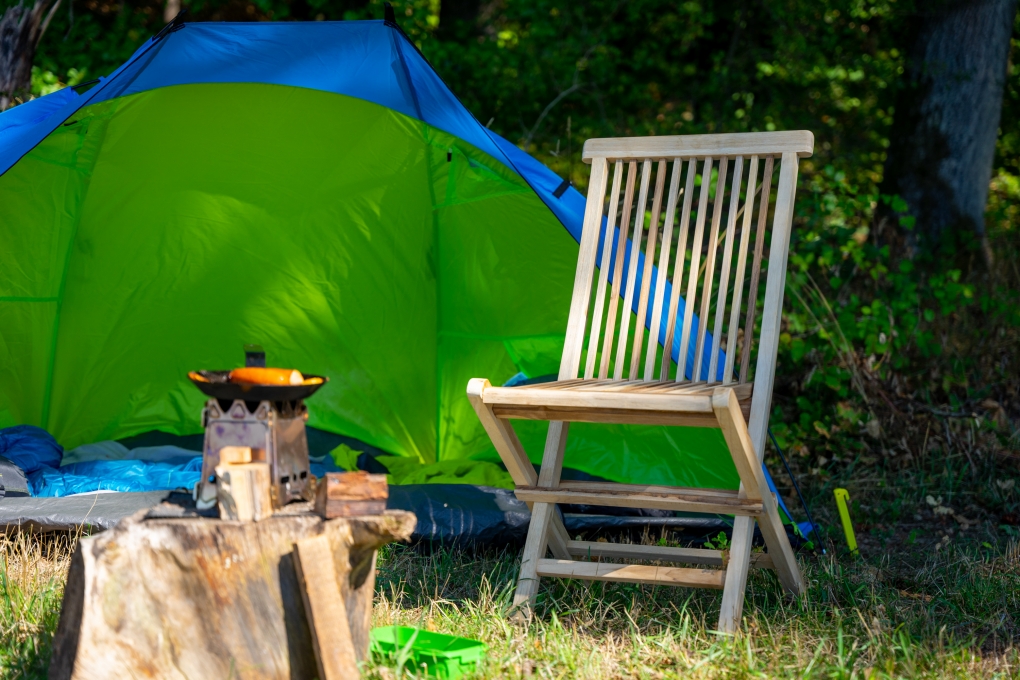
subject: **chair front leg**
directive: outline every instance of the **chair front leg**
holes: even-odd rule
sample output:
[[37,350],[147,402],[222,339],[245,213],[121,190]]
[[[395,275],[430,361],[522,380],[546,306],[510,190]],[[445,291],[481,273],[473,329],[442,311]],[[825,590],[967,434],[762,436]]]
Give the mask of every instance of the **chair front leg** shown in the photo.
[[490,406],[484,403],[481,394],[492,385],[486,379],[475,378],[468,382],[467,397],[514,482],[518,486],[535,486],[538,477],[519,440],[509,421],[497,417]]
[[532,614],[539,588],[538,561],[544,557],[548,546],[548,534],[551,520],[555,513],[555,505],[548,503],[534,503],[528,534],[522,557],[519,577],[513,603],[513,618],[518,621],[526,621]]
[[[761,498],[764,512],[757,519],[778,576],[788,591],[798,596],[807,591],[787,535],[778,513],[776,502],[765,479],[760,458],[755,453],[735,392],[730,388],[717,388],[713,395],[713,409],[719,421],[721,429],[742,482],[741,491],[751,498]],[[750,545],[748,541],[746,560],[749,555]],[[734,543],[737,537],[735,520]],[[742,580],[746,580],[746,569]]]
[[[532,518],[522,558],[521,569],[514,600],[515,616],[521,618],[529,617],[538,593],[539,579],[537,572],[538,561],[544,557],[547,549],[551,548],[558,559],[570,559],[566,544],[569,537],[556,512],[555,503],[535,503],[532,509]],[[550,423],[537,486],[545,488],[556,488],[559,484],[569,426],[567,422],[554,421]]]
[[717,630],[728,633],[735,633],[740,626],[752,545],[754,524],[753,518],[745,516],[737,516],[734,521],[721,608]]

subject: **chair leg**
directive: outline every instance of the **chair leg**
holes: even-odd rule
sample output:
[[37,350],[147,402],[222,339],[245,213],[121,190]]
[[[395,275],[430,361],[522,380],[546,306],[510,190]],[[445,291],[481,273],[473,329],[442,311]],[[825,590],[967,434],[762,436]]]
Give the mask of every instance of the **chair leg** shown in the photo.
[[[559,486],[565,449],[568,434],[569,422],[550,422],[542,464],[537,486],[548,488]],[[557,559],[571,559],[567,546],[569,535],[559,514],[554,508],[550,522],[550,529],[548,533],[549,548]]]
[[772,558],[776,572],[781,582],[788,592],[796,596],[804,595],[807,590],[788,536],[778,513],[778,509],[772,495],[768,494],[763,500],[763,504],[765,512],[762,516],[757,518],[766,545]]
[[[786,589],[794,595],[802,595],[806,588],[787,535],[779,516],[775,500],[766,482],[760,459],[755,452],[734,391],[730,388],[718,388],[713,395],[713,408],[742,482],[741,490],[748,496],[762,499],[763,513],[757,519],[778,576]],[[753,534],[753,523],[747,518],[745,523],[735,520],[733,546],[740,545],[741,553],[731,552],[731,560],[740,560],[746,563],[750,555],[750,540]],[[747,565],[738,566],[742,573],[734,572],[734,587],[739,581],[741,604],[746,580]],[[735,605],[733,601],[726,603],[724,595],[724,603],[730,608],[721,615],[720,626],[726,617],[739,619],[740,605]],[[731,582],[727,574],[727,588]],[[737,526],[742,529],[738,535]]]
[[568,543],[571,539],[560,515],[554,508],[549,525],[549,530],[547,538],[550,550],[556,559],[567,560],[572,559],[572,556],[568,549]]
[[740,626],[752,545],[754,523],[752,518],[744,516],[735,517],[731,541],[722,602],[717,630],[728,633],[734,633]]
[[558,486],[560,480],[565,449],[570,422],[550,421],[538,482],[538,487],[551,488]]
[[519,440],[509,421],[496,417],[491,407],[483,402],[481,396],[482,392],[491,385],[487,379],[472,379],[467,386],[467,396],[477,415],[513,480],[517,486],[535,486],[538,477]]
[[530,526],[522,557],[519,577],[513,603],[514,610],[513,615],[514,619],[520,621],[527,620],[531,615],[539,588],[538,563],[545,555],[548,545],[547,536],[551,518],[555,516],[555,505],[547,503],[534,503]]
[[[514,600],[515,618],[526,618],[531,614],[539,588],[538,561],[544,557],[547,549],[551,548],[558,559],[570,559],[566,544],[569,537],[556,512],[555,504],[545,503],[534,503],[532,510],[532,518],[522,558],[520,574]],[[537,486],[552,488],[559,484],[569,424],[565,422],[554,421],[550,423]]]

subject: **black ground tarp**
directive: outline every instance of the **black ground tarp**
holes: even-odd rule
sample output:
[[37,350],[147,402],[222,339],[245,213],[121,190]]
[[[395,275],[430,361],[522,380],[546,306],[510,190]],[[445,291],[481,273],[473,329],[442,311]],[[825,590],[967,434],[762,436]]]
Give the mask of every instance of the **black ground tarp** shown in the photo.
[[23,497],[29,495],[27,480],[24,471],[18,466],[4,456],[0,456],[0,499],[7,497]]

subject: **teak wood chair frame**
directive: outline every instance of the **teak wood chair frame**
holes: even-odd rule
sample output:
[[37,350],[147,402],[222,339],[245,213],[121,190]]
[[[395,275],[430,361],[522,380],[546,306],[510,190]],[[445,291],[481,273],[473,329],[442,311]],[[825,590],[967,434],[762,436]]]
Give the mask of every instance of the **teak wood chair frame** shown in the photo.
[[[583,160],[592,165],[575,281],[557,382],[496,388],[483,378],[469,381],[467,395],[516,485],[516,496],[533,507],[514,603],[520,615],[530,616],[541,576],[713,588],[724,590],[718,629],[732,632],[739,626],[749,566],[773,568],[787,591],[801,596],[806,588],[762,467],[774,377],[799,158],[813,153],[813,135],[806,131],[710,135],[591,139],[584,145]],[[560,481],[569,422],[623,423],[720,428],[740,479],[739,490]],[[728,551],[572,541],[555,509],[556,502],[734,515],[732,540]],[[510,419],[550,420],[541,466],[537,475],[510,423]],[[664,567],[592,561],[604,558],[692,564],[703,568]],[[763,251],[776,165],[779,169],[767,257]],[[751,554],[754,521],[758,521],[768,552]],[[755,343],[759,281],[768,260],[759,332]],[[758,344],[753,383],[748,376],[753,345]],[[717,172],[711,215],[708,207],[714,168]],[[697,206],[693,211],[696,176],[701,175]],[[605,204],[611,164],[613,176],[607,211]],[[656,178],[647,212],[651,175]],[[728,192],[728,219],[721,223]]]

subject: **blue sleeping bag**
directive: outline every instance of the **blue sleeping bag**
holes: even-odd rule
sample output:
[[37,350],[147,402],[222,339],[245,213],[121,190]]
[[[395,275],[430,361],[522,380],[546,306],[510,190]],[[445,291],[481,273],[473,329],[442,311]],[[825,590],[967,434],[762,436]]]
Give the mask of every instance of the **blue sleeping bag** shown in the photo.
[[0,430],[0,454],[22,469],[27,474],[34,472],[43,468],[55,468],[60,465],[64,450],[48,432],[41,428],[29,425],[19,425]]
[[116,491],[129,492],[193,488],[201,474],[202,457],[197,456],[189,459],[161,462],[134,460],[100,460],[77,463],[59,468],[43,468],[29,474],[30,490],[33,496],[55,497],[97,491]]
[[[77,449],[69,453],[69,464],[61,466],[64,450],[49,433],[40,428],[28,425],[22,425],[0,430],[0,453],[24,471],[30,494],[37,497],[57,497],[99,491],[131,492],[182,489],[192,489],[201,476],[202,456],[174,447],[167,447],[184,454],[161,460],[113,459],[75,461]],[[320,478],[325,472],[340,471],[329,456],[311,461],[311,472]],[[116,456],[132,454],[125,447],[113,442],[105,442],[95,446],[113,446],[121,450],[112,454]],[[136,455],[149,450],[144,448],[135,450]]]
[[49,433],[29,424],[0,429],[0,454],[23,470],[27,479],[30,495],[38,497],[53,497],[98,491],[120,491],[129,492],[193,488],[201,473],[201,455],[188,455],[161,461],[133,460],[92,460],[61,466],[64,450]]

